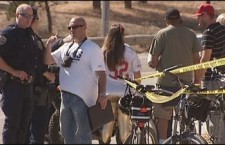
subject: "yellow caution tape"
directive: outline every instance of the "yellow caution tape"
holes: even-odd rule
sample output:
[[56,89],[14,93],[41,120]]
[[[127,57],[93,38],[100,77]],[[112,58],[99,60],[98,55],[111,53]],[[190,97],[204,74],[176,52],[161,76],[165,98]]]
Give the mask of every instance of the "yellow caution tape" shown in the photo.
[[[181,89],[174,93],[173,95],[169,96],[160,95],[150,92],[146,92],[145,94],[148,99],[154,103],[163,103],[168,102],[176,98],[181,94],[185,92],[186,88],[181,88]],[[136,84],[125,79],[125,82],[133,88],[138,91],[136,88],[137,86]]]
[[188,94],[197,94],[210,95],[221,94],[225,94],[225,89],[220,89],[222,90],[210,90],[204,91],[192,92],[186,91],[183,93]]
[[[205,95],[212,94],[225,94],[225,89],[217,90],[209,90],[205,91],[193,92],[187,91],[186,88],[181,88],[181,89],[174,93],[173,95],[169,96],[159,95],[152,92],[146,92],[145,94],[148,99],[154,103],[165,103],[170,101],[178,97],[182,94],[201,94]],[[125,82],[131,86],[133,88],[138,91],[136,88],[137,88],[137,84],[134,83],[125,79]]]
[[123,80],[129,85],[136,90],[137,84],[134,83],[125,79]]
[[[171,73],[176,74],[187,72],[195,70],[210,68],[211,68],[219,66],[225,65],[225,58],[221,58],[221,59],[214,60],[198,64],[188,66],[175,69],[170,71]],[[163,72],[156,72],[158,73],[150,74],[150,75],[135,79],[136,81],[145,79],[157,77],[161,77],[165,75]]]
[[185,92],[186,88],[181,88],[181,89],[174,93],[174,94],[170,96],[166,96],[155,94],[151,92],[147,92],[145,93],[147,98],[154,103],[165,103],[170,101],[178,97],[183,93]]

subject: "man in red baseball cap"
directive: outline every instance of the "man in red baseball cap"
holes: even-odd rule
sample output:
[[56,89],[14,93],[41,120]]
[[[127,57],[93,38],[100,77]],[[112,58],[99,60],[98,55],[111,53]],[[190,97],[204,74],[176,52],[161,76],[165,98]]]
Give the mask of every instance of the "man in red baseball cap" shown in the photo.
[[204,14],[202,13],[208,13],[206,14],[214,16],[214,12],[215,12],[214,8],[211,4],[205,3],[203,4],[198,7],[198,10],[196,14],[194,15],[200,16]]
[[[218,22],[216,22],[215,14],[215,10],[211,4],[205,4],[207,3],[200,5],[196,14],[199,25],[201,27],[205,29],[202,34],[202,38],[201,43],[203,50],[201,57],[200,63],[206,62],[210,60],[218,59],[223,58],[225,57],[225,27]],[[219,78],[220,74],[225,74],[225,66],[221,66],[219,67],[199,70],[197,74],[198,80],[203,82],[203,87],[208,89],[209,90],[216,90],[221,88],[221,87],[225,85],[225,83],[224,82],[223,84]],[[210,137],[214,138],[213,143],[214,144],[221,144],[225,143],[225,120],[224,120],[220,117],[224,115],[217,114],[214,112],[210,111],[209,119],[207,121],[213,122],[211,123],[212,127],[210,126],[209,134],[213,136]],[[210,97],[210,98],[215,99],[216,95]]]

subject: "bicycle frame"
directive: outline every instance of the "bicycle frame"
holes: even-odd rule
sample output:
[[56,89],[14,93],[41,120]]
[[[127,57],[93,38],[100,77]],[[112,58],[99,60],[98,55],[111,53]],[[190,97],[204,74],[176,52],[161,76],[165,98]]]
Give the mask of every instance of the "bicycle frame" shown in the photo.
[[188,96],[184,95],[182,95],[180,101],[176,107],[174,108],[173,123],[172,129],[172,133],[171,135],[173,139],[172,144],[178,142],[176,141],[182,140],[182,134],[185,134],[187,132],[195,132],[195,125],[194,121],[196,121],[192,118],[190,118],[188,117],[187,108],[187,102]]
[[[181,141],[187,143],[191,142],[198,143],[207,143],[204,138],[195,132],[195,129],[194,120],[188,116],[187,111],[188,111],[186,107],[186,99],[189,98],[187,93],[183,99],[181,96],[181,100],[177,108],[177,110],[175,110],[174,122],[172,136],[163,142],[166,143],[176,143]],[[147,142],[141,138],[146,138],[139,135],[143,135],[141,128],[144,125],[140,123],[138,124],[134,121],[132,121],[132,134],[129,139],[132,142],[124,142],[127,143],[134,143],[138,144],[142,143],[143,144]],[[146,97],[147,94],[159,94],[163,93],[163,90],[156,90],[151,87],[147,87],[151,89],[147,89],[142,85],[137,85],[133,83],[132,83],[127,80],[127,84],[131,85],[135,90],[136,91],[140,93],[142,97]],[[179,91],[175,93],[177,95],[171,95],[174,97],[183,94],[184,90],[188,89],[191,90],[193,89],[195,91],[197,87],[192,84],[187,85],[185,81],[180,79],[176,76],[175,76],[180,84],[181,88],[182,91]],[[179,123],[179,132],[177,126]],[[169,72],[165,74],[170,74]],[[161,100],[160,102],[165,102]],[[173,74],[170,75],[174,76]],[[159,95],[158,95],[156,96],[161,96]],[[158,142],[158,137],[157,140]]]
[[[158,143],[158,139],[156,126],[154,123],[152,115],[152,101],[148,100],[145,94],[145,92],[147,87],[141,86],[137,89],[141,89],[141,91],[140,92],[136,90],[135,89],[134,93],[129,92],[130,95],[126,95],[130,98],[125,97],[127,98],[122,97],[119,102],[120,109],[125,108],[130,111],[124,111],[122,112],[127,112],[130,117],[131,121],[131,133],[128,137],[125,142],[125,144],[156,144]],[[122,102],[129,103],[124,105],[123,106]],[[121,101],[122,99],[126,99],[125,101]],[[149,87],[149,88],[153,89],[153,87]],[[130,87],[129,84],[128,87]]]
[[[209,133],[210,137],[210,141],[213,143],[222,143],[221,138],[222,138],[224,133],[222,133],[223,129],[224,129],[223,126],[219,126],[222,124],[224,124],[225,118],[225,95],[223,94],[219,94],[214,97],[210,98],[211,102],[210,111],[208,115],[208,119],[206,122],[207,126],[207,129]],[[221,82],[221,89],[224,89],[225,87],[225,76],[224,74],[220,74],[218,80],[219,81]],[[210,125],[210,120],[209,119],[213,119],[214,121],[212,128]]]
[[[130,115],[129,113],[131,120],[131,134],[127,139],[125,142],[125,144],[157,144],[158,142],[157,132],[156,127],[152,119],[152,107],[150,101],[149,104],[144,104],[143,102],[139,104],[138,105],[133,102],[130,107]],[[133,96],[133,100],[137,101],[137,98],[140,99],[140,97],[144,97],[141,99],[148,101],[148,99],[144,96]]]

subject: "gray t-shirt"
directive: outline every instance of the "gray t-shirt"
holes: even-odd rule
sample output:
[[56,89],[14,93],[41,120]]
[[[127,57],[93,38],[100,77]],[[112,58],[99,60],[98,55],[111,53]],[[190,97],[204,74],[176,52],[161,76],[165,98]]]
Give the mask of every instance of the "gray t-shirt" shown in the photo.
[[[193,53],[201,50],[201,47],[196,36],[194,32],[187,28],[181,25],[176,27],[171,25],[169,25],[169,26],[165,28],[160,30],[156,35],[153,40],[149,53],[153,55],[160,55],[158,67],[155,69],[160,72],[161,72],[165,69],[176,65],[188,66],[193,64]],[[171,82],[173,81],[171,77],[165,76],[166,77],[161,77],[157,79],[158,84],[166,86],[176,86],[176,84]],[[193,82],[193,72],[189,72],[185,73],[179,74],[180,78],[185,80],[189,82]]]

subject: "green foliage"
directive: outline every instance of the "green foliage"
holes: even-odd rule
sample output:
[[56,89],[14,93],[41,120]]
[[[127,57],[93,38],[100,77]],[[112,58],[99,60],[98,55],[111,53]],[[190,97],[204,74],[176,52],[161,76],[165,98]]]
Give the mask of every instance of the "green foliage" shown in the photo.
[[5,13],[7,17],[8,20],[12,19],[10,18],[15,18],[15,14],[17,6],[24,3],[28,4],[32,6],[34,6],[35,2],[36,1],[9,1],[9,5],[7,11]]

